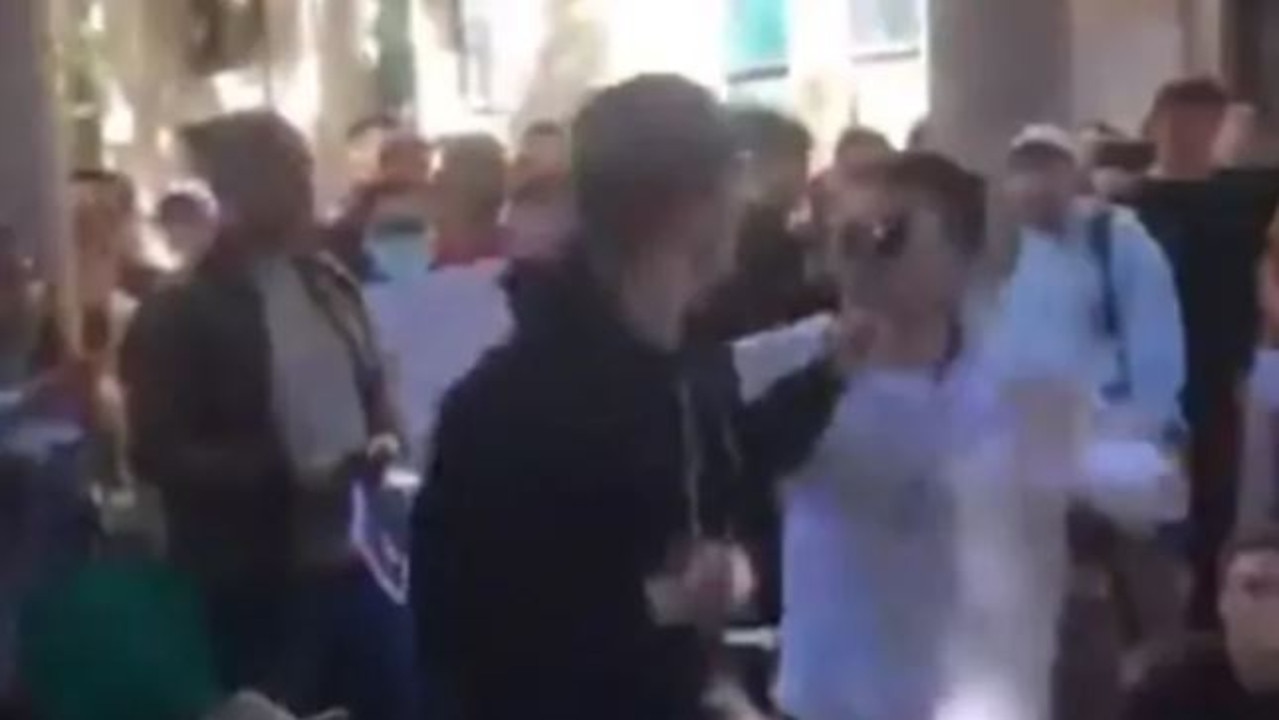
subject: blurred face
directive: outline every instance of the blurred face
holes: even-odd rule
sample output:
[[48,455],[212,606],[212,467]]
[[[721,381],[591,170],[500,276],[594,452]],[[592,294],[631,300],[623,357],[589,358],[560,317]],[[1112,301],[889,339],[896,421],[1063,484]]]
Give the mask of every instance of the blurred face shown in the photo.
[[1079,186],[1079,171],[1073,162],[1064,158],[1037,158],[1019,160],[1015,159],[1011,164],[1005,182],[1006,196],[1016,217],[1024,224],[1049,228],[1058,227],[1066,218]]
[[691,201],[676,220],[676,235],[688,276],[696,285],[695,296],[703,297],[730,276],[735,269],[736,247],[742,221],[748,201],[749,191],[744,161],[739,161],[726,170],[716,188],[701,198]]
[[569,165],[569,150],[567,139],[560,133],[534,133],[525,139],[518,154],[517,164],[523,179],[550,178],[560,177],[567,174]]
[[1226,108],[1211,104],[1185,104],[1168,106],[1159,111],[1153,121],[1151,129],[1160,163],[1164,165],[1174,165],[1189,166],[1206,171],[1212,167],[1214,150],[1226,116]]
[[953,315],[958,309],[964,295],[969,261],[953,238],[948,237],[945,219],[926,198],[906,196],[884,203],[875,217],[862,216],[844,227],[837,239],[845,295],[858,304],[880,312],[890,318],[915,318]]
[[1140,173],[1113,167],[1105,167],[1093,170],[1090,175],[1090,183],[1095,193],[1101,198],[1112,201],[1122,201],[1132,197],[1140,187],[1143,178]]
[[755,157],[749,160],[749,173],[751,177],[753,203],[778,210],[789,211],[795,208],[803,197],[806,190],[809,176],[809,161],[807,156],[793,156],[779,155],[774,157]]
[[847,215],[860,216],[873,215],[883,203],[884,189],[873,179],[873,170],[893,155],[892,149],[867,143],[850,145],[837,155],[835,163],[827,177],[827,191],[842,215],[841,220],[848,220]]
[[216,220],[211,213],[204,210],[190,208],[179,212],[174,212],[158,219],[158,223],[173,250],[185,259],[192,259],[201,256],[212,246],[217,232]]
[[431,168],[431,154],[430,147],[418,137],[406,137],[388,140],[380,152],[379,173],[381,181],[406,185],[425,185],[429,180]]
[[434,198],[437,214],[445,217],[473,221],[496,221],[505,197],[506,185],[506,162],[498,146],[482,151],[445,152],[439,169],[434,177]]
[[1279,657],[1279,553],[1263,550],[1242,553],[1231,562],[1223,582],[1220,604],[1220,609],[1227,633],[1233,646],[1242,648],[1249,652]]

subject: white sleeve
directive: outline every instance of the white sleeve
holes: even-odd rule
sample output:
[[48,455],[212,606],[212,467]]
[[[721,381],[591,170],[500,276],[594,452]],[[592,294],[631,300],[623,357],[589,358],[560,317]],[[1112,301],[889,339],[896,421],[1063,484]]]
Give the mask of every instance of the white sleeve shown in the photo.
[[776,381],[816,360],[825,349],[825,337],[833,321],[830,315],[822,314],[779,329],[767,331],[737,341],[733,346],[733,357],[740,384],[740,393],[744,402],[750,402],[758,398]]
[[1148,529],[1159,523],[1179,520],[1185,518],[1188,502],[1186,480],[1178,462],[1172,458],[1154,441],[1113,438],[1093,438],[1084,449],[1082,482],[1078,492],[1080,499],[1124,526],[1136,529]]
[[1174,281],[1171,265],[1164,252],[1135,214],[1126,210],[1114,210],[1114,223],[1116,259],[1121,262],[1116,290],[1122,316],[1123,342],[1127,348],[1133,402],[1150,417],[1161,423],[1180,417],[1179,397],[1185,382],[1185,343],[1180,303]]

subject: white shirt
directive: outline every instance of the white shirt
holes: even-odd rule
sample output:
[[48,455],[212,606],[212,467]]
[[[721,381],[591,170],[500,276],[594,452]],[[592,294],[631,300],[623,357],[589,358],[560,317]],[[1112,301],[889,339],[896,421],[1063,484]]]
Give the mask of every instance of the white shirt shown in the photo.
[[[1071,375],[1092,386],[1099,393],[1126,374],[1131,394],[1124,402],[1158,426],[1180,417],[1178,398],[1185,380],[1185,348],[1179,302],[1168,259],[1132,211],[1080,200],[1076,205],[1061,235],[1053,235],[1031,227],[1020,231],[1018,257],[988,320],[991,357],[1005,375]],[[1103,265],[1090,240],[1090,225],[1097,212],[1107,212],[1111,218],[1109,262],[1121,338],[1107,337],[1103,309]],[[1119,341],[1126,352],[1126,371],[1120,367]]]
[[[1061,468],[1024,478],[1024,469],[1049,463],[1015,463],[1016,435],[1026,424],[979,352],[957,359],[942,377],[932,370],[866,369],[851,381],[808,461],[790,478],[785,495],[781,704],[788,714],[807,720],[878,718],[925,720],[982,707],[982,720],[1036,720],[1047,712],[1058,608],[1065,569],[1065,509],[1070,493],[1140,517],[1149,510],[1148,456],[1132,474],[1126,447],[1120,472],[1111,472],[1115,452],[1088,453],[1074,474],[1070,441],[1051,437],[1032,448]],[[747,400],[818,352],[828,319],[820,318],[739,342],[735,358]]]

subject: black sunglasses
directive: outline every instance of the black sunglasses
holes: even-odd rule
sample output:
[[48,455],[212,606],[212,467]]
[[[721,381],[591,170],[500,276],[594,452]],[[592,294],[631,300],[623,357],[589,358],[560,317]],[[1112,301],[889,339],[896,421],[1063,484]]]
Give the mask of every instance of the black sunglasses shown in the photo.
[[850,222],[841,227],[837,237],[843,251],[848,254],[860,256],[867,256],[883,260],[890,260],[899,257],[907,247],[910,233],[909,218],[903,214],[889,217],[873,223],[857,222]]

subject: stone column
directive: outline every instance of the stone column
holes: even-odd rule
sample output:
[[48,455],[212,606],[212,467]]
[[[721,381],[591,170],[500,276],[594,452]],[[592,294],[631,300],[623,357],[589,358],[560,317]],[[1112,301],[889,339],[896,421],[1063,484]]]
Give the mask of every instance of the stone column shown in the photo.
[[1064,122],[1070,119],[1070,0],[933,0],[930,5],[931,128],[935,146],[956,156],[975,169],[989,172],[998,169],[1011,136],[1027,122]]
[[54,95],[54,46],[47,0],[4,0],[0,5],[0,106],[7,108],[0,138],[0,223],[12,227],[20,241],[40,260],[47,272],[70,265],[59,261],[67,246],[67,224],[62,201],[64,169],[60,131],[61,125]]

